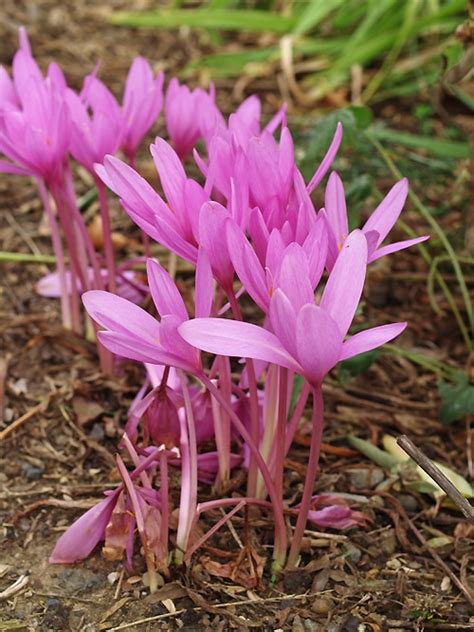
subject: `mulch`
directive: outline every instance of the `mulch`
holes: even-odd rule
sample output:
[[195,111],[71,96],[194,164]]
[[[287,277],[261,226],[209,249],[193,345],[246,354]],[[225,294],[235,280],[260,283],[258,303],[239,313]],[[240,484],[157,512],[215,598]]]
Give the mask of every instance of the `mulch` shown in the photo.
[[[118,483],[113,458],[129,405],[143,377],[139,366],[124,362],[118,379],[111,380],[100,373],[94,346],[61,328],[58,303],[35,295],[34,284],[49,270],[46,265],[0,264],[0,407],[6,420],[0,428],[0,515],[3,523],[0,563],[0,630],[220,630],[237,629],[348,632],[398,630],[472,630],[472,608],[465,593],[472,589],[474,528],[453,507],[437,506],[431,497],[414,489],[409,473],[389,474],[351,449],[345,437],[352,433],[378,444],[384,434],[408,434],[429,455],[465,475],[473,457],[470,427],[444,427],[438,420],[437,376],[401,357],[385,354],[362,375],[343,383],[335,374],[325,384],[326,414],[325,443],[315,493],[338,492],[367,517],[367,525],[344,532],[308,530],[301,568],[273,579],[270,570],[272,520],[268,514],[238,513],[194,555],[190,566],[174,570],[159,591],[150,596],[143,582],[144,569],[137,554],[135,575],[124,574],[121,564],[104,560],[98,550],[81,564],[66,567],[49,565],[47,560],[57,538],[81,513],[102,498],[103,491]],[[123,78],[133,56],[142,53],[168,72],[178,72],[188,60],[210,45],[197,35],[116,29],[104,20],[110,9],[154,7],[153,1],[111,2],[99,8],[95,2],[4,2],[2,8],[0,63],[9,64],[16,45],[16,27],[22,23],[28,28],[35,55],[43,67],[53,58],[63,66],[72,84],[78,87],[85,72],[102,59],[101,77],[120,95]],[[375,265],[369,276],[365,312],[373,323],[407,319],[411,325],[400,341],[401,348],[416,349],[458,367],[466,363],[465,352],[448,312],[433,313],[426,294],[426,268],[414,251]],[[6,251],[51,253],[34,185],[24,179],[0,176],[0,242]],[[303,426],[285,464],[285,495],[296,503],[302,491],[307,459],[307,429]],[[113,201],[114,227],[127,235],[130,250],[136,246],[134,229]],[[260,89],[267,109],[273,107],[277,87],[268,80]],[[224,111],[236,103],[231,85],[218,85]],[[210,528],[223,514],[210,512],[200,521],[202,532]],[[236,493],[242,488],[243,476],[236,470],[232,484]],[[140,165],[150,175],[152,167],[144,151]],[[81,194],[89,185],[86,175],[79,173]],[[174,478],[174,507],[178,506],[179,482]],[[202,498],[212,498],[211,489],[202,487]],[[179,277],[186,293],[187,276]]]

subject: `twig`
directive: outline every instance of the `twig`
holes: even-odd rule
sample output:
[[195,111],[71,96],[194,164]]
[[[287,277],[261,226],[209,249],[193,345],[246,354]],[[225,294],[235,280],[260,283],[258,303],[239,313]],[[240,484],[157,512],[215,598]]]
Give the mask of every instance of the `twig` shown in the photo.
[[0,433],[0,443],[10,434],[27,421],[38,413],[44,412],[49,404],[51,396],[47,396],[44,400],[32,408],[23,415],[14,421],[2,431]]
[[381,495],[389,500],[390,503],[395,506],[398,513],[405,521],[409,526],[411,530],[423,547],[431,556],[445,574],[449,576],[452,581],[465,596],[470,604],[474,606],[474,597],[471,590],[461,581],[446,563],[433,548],[429,546],[425,537],[414,524],[398,500],[390,494],[386,492],[382,492]]
[[29,582],[29,577],[26,575],[22,575],[10,586],[6,589],[0,593],[0,600],[4,600],[10,598],[23,589]]
[[401,435],[397,440],[398,445],[428,474],[449,497],[459,508],[470,523],[474,524],[474,509],[453,484],[429,458],[405,435]]

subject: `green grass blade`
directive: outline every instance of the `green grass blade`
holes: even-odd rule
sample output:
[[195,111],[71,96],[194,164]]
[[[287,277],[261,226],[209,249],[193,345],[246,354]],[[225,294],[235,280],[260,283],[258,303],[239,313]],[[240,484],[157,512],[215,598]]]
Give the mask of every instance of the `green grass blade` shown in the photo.
[[296,18],[292,16],[286,16],[261,10],[215,9],[211,11],[204,9],[178,9],[152,12],[117,12],[110,17],[110,21],[115,25],[149,28],[171,29],[183,26],[211,29],[216,29],[237,31],[270,32],[282,35],[292,31],[296,23]]
[[319,24],[332,12],[337,9],[347,1],[345,0],[325,0],[325,2],[309,2],[307,7],[300,16],[297,23],[292,32],[296,35],[305,34]]
[[370,135],[376,139],[407,147],[425,150],[437,157],[442,158],[465,159],[469,158],[470,153],[469,144],[466,142],[445,140],[422,136],[378,126],[375,126],[370,129]]

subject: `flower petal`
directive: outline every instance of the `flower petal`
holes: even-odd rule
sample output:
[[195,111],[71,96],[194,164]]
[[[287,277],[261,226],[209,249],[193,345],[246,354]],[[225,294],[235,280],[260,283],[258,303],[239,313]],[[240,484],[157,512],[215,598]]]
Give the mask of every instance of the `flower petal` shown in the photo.
[[159,337],[160,325],[156,319],[136,305],[111,293],[99,290],[92,290],[84,294],[82,298],[85,308],[93,320],[106,329],[134,339],[141,339],[146,343],[157,344]]
[[296,335],[298,358],[304,370],[304,375],[312,385],[320,383],[329,370],[335,366],[339,359],[342,346],[342,338],[337,323],[327,312],[315,305],[308,304],[301,309],[297,318]]
[[342,124],[338,122],[334,136],[330,146],[322,162],[306,187],[310,194],[318,185],[325,176],[333,161],[337,153],[342,139],[343,129]]
[[211,353],[236,357],[243,357],[264,360],[299,372],[302,370],[297,363],[288,353],[275,335],[253,324],[214,318],[196,319],[181,324],[178,329],[182,337],[190,344],[198,348]]
[[355,313],[362,293],[366,272],[368,247],[366,238],[361,230],[355,230],[347,238],[329,277],[320,302],[321,307],[329,313],[338,325],[342,336],[346,335]]
[[399,322],[368,329],[360,332],[352,336],[343,343],[341,360],[347,359],[378,347],[388,342],[400,334],[407,326],[407,322]]
[[147,272],[150,291],[155,305],[161,317],[171,314],[176,315],[181,321],[188,320],[188,314],[184,302],[178,289],[168,273],[156,260],[147,259]]
[[379,248],[369,257],[369,262],[372,262],[386,255],[405,249],[422,242],[428,240],[431,236],[427,235],[416,238],[393,243]]
[[408,193],[408,180],[405,178],[396,183],[382,201],[373,212],[363,227],[363,233],[374,230],[379,233],[379,237],[378,246],[382,243],[396,222],[404,206]]
[[69,527],[65,533],[59,538],[49,559],[50,563],[66,564],[75,562],[86,558],[100,541],[104,539],[105,535],[105,530],[111,516],[119,494],[122,488],[117,488],[113,493],[93,507],[85,513]]

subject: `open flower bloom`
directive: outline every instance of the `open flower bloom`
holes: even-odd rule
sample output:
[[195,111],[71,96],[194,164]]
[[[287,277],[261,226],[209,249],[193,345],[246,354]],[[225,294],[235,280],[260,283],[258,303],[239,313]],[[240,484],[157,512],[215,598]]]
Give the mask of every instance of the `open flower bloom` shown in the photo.
[[94,164],[102,162],[106,154],[114,154],[120,147],[124,132],[124,120],[122,110],[117,101],[108,88],[93,73],[85,78],[83,88],[79,96],[71,89],[67,90],[66,97],[72,123],[72,135],[70,147],[71,155],[83,166],[92,173],[94,172]]
[[[200,354],[197,349],[186,343],[177,331],[178,326],[188,318],[188,313],[178,289],[171,278],[158,262],[150,259],[146,262],[151,295],[161,320],[157,320],[143,309],[124,299],[104,291],[88,291],[83,296],[84,305],[91,318],[106,331],[99,331],[97,335],[100,341],[107,349],[120,356],[146,363],[171,366],[195,373],[201,370]],[[202,255],[198,266],[196,296],[196,314],[207,316],[210,312],[212,297],[212,278],[208,263]]]
[[222,121],[222,116],[215,105],[213,93],[208,93],[200,88],[191,91],[186,85],[180,85],[178,79],[174,78],[170,81],[165,98],[165,115],[167,130],[175,149],[181,160],[184,160],[199,139],[205,135],[211,135],[218,124]]
[[280,365],[301,374],[313,385],[319,385],[326,374],[340,361],[382,345],[397,336],[406,327],[406,323],[397,323],[365,330],[344,340],[354,316],[360,299],[365,278],[367,261],[367,241],[362,232],[356,229],[346,240],[328,280],[319,305],[315,305],[313,291],[307,271],[298,269],[286,256],[286,265],[282,265],[277,288],[271,298],[269,308],[271,331],[249,323],[210,318],[183,322],[177,330],[188,343],[204,351],[224,355],[252,358]]
[[22,175],[33,175],[51,181],[59,177],[63,161],[68,151],[70,138],[70,118],[64,95],[66,87],[64,77],[57,64],[51,64],[45,79],[32,55],[26,32],[20,28],[20,48],[15,55],[13,62],[13,82],[4,69],[0,67],[0,152],[6,155],[12,162],[0,161],[0,171]]
[[154,77],[150,64],[143,57],[139,56],[134,59],[128,74],[125,86],[123,102],[124,134],[122,142],[122,149],[129,160],[134,160],[139,145],[160,114],[163,104],[163,89],[164,73],[160,72]]
[[[381,245],[396,222],[404,206],[408,192],[408,180],[404,178],[395,184],[386,196],[373,212],[361,230],[366,237],[368,245],[368,263],[372,262],[386,254],[390,254],[427,240],[428,235],[383,246]],[[347,209],[342,181],[336,172],[332,172],[329,178],[325,194],[325,208],[324,213],[326,217],[329,229],[328,270],[332,269],[338,254],[349,233]]]

